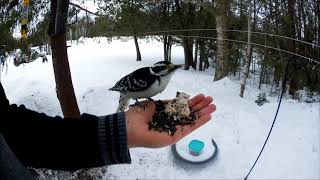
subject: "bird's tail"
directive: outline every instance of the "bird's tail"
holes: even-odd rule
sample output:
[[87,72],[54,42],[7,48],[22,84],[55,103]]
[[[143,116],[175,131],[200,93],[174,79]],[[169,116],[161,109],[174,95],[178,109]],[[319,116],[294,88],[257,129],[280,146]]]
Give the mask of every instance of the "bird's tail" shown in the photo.
[[129,99],[131,99],[125,96],[121,93],[120,95],[119,104],[119,105],[116,112],[124,112],[124,110],[128,107]]

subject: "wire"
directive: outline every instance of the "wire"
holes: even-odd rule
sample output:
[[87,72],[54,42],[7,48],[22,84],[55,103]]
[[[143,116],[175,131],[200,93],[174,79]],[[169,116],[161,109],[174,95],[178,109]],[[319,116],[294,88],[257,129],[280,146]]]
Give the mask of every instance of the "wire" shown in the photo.
[[[223,39],[221,40],[232,42],[242,43],[245,44],[249,44],[253,45],[267,48],[280,51],[289,54],[294,55],[299,57],[313,62],[320,65],[320,62],[317,61],[313,59],[296,53],[289,51],[274,47],[266,45],[255,43],[251,43],[253,42],[248,43],[247,41],[236,40],[230,39]],[[195,36],[178,35],[176,34],[168,34],[166,35],[175,36],[183,37],[200,38],[209,39],[218,40],[218,38],[211,37]],[[149,34],[152,35],[160,35],[158,34]],[[142,35],[148,35],[146,34],[139,34]]]
[[248,180],[247,179],[255,166],[263,151],[269,138],[272,131],[278,114],[281,104],[283,96],[285,89],[286,82],[287,78],[288,66],[289,66],[289,62],[287,59],[286,67],[284,75],[284,79],[282,85],[282,89],[281,93],[280,98],[277,109],[275,116],[270,129],[267,137],[254,163],[249,171],[245,177],[244,180]]
[[[155,31],[143,32],[140,34],[152,34],[156,33],[157,34],[162,33],[179,32],[183,32],[200,31],[216,31],[219,29],[179,29],[175,30],[171,30]],[[279,37],[285,39],[292,40],[306,44],[316,47],[319,47],[320,49],[320,45],[316,44],[301,40],[292,38],[290,37],[274,34],[261,32],[255,31],[250,32],[253,34],[255,34],[266,35],[272,37]],[[227,30],[221,29],[221,31],[228,32],[233,32],[248,33],[248,31],[244,30]],[[139,34],[138,32],[137,34]]]

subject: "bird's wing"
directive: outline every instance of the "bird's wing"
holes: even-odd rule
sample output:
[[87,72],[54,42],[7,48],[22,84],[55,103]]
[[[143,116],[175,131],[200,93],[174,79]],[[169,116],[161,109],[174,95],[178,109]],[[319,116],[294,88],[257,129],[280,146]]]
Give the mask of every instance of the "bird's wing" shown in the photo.
[[157,77],[156,76],[151,74],[148,66],[144,68],[141,68],[125,76],[116,83],[114,87],[110,88],[109,90],[113,91],[126,92],[133,92],[142,91],[146,89],[152,85],[157,79]]

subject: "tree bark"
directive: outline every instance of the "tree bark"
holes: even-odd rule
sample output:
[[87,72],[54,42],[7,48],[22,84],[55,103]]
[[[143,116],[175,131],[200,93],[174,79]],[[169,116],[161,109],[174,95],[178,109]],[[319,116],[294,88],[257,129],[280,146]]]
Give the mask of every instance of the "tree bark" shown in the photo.
[[172,42],[172,38],[170,35],[168,38],[169,45],[168,48],[168,61],[171,62],[171,56]]
[[247,80],[249,76],[251,60],[252,60],[252,55],[251,38],[251,26],[252,6],[250,0],[248,0],[248,6],[249,10],[248,19],[248,42],[246,56],[245,68],[244,72],[244,76],[241,82],[239,83],[241,84],[240,91],[240,97],[243,97],[244,92]]
[[274,77],[272,84],[273,83],[277,86],[275,87],[279,87],[281,75],[281,65],[282,64],[278,63],[275,65],[273,77]]
[[[317,0],[316,12],[317,16],[316,14],[317,18],[317,26],[318,40],[318,45],[320,45],[320,0]],[[318,54],[319,52],[320,50],[318,50]]]
[[261,86],[263,82],[263,79],[265,71],[265,63],[264,63],[266,59],[265,55],[264,57],[265,58],[260,61],[262,61],[261,64],[260,68],[259,81],[258,89],[261,89]]
[[209,49],[208,47],[205,54],[204,63],[205,63],[204,66],[204,70],[209,68]]
[[136,49],[137,58],[136,61],[141,61],[141,55],[138,42],[137,37],[138,36],[134,35],[134,41]]
[[[291,66],[292,67],[288,69],[291,69],[291,78],[289,84],[289,94],[292,95],[293,98],[295,98],[295,94],[298,89],[299,89],[297,73],[297,62],[295,58],[291,58],[294,56],[290,55],[289,59],[287,60],[292,61],[289,66]],[[294,25],[295,20],[294,8],[295,0],[288,0],[288,23],[289,37],[296,39],[295,38],[295,23]],[[295,52],[296,48],[296,45],[294,41],[292,40],[288,40],[289,43],[288,46],[290,52]]]
[[[199,39],[196,39],[195,42],[195,46],[194,57],[194,61],[193,62],[195,67],[197,67],[198,61],[198,53],[199,43]],[[199,67],[200,69],[200,66]]]
[[167,45],[168,47],[168,41],[167,43],[168,36],[163,36],[164,42],[163,41],[164,45],[163,48],[164,46],[164,61],[168,61],[168,50]]
[[[80,117],[80,113],[77,102],[73,87],[68,58],[66,42],[66,36],[65,32],[55,35],[51,35],[50,37],[52,53],[52,57],[55,79],[57,96],[59,100],[60,104],[64,117]],[[49,28],[53,28],[55,23],[56,12],[57,6],[57,0],[51,0],[51,9],[50,24]]]
[[172,39],[171,36],[163,36],[164,40],[164,60],[167,61],[171,62],[171,53],[172,41],[171,43]]
[[203,39],[200,39],[199,44],[200,51],[199,66],[199,71],[203,71],[204,69],[203,63],[205,62],[206,54],[205,48],[204,41]]
[[195,69],[193,62],[193,46],[192,39],[188,38],[183,38],[184,55],[185,59],[185,65],[184,69],[187,70],[189,70],[190,66],[191,66]]
[[228,16],[227,14],[230,9],[229,10],[230,3],[229,1],[221,0],[217,0],[215,1],[216,7],[216,16],[217,38],[217,51],[216,68],[214,78],[215,81],[219,80],[227,76],[228,74],[228,59],[229,55],[228,44],[224,39],[227,39],[227,33],[223,30],[227,30],[227,20]]

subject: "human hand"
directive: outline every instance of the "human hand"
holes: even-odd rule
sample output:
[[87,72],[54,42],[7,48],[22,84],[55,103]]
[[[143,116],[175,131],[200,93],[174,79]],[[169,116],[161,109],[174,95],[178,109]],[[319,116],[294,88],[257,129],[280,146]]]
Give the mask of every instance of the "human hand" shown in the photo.
[[153,130],[149,130],[149,123],[152,119],[155,112],[155,105],[152,101],[147,101],[144,110],[138,107],[134,106],[125,112],[126,119],[127,133],[127,142],[129,147],[144,147],[155,148],[167,146],[175,143],[181,139],[206,123],[211,119],[211,114],[216,110],[216,106],[212,103],[213,99],[209,96],[206,97],[202,94],[200,94],[189,100],[189,107],[196,112],[199,117],[193,125],[177,126],[177,130],[173,136],[170,135],[166,132],[160,132]]

